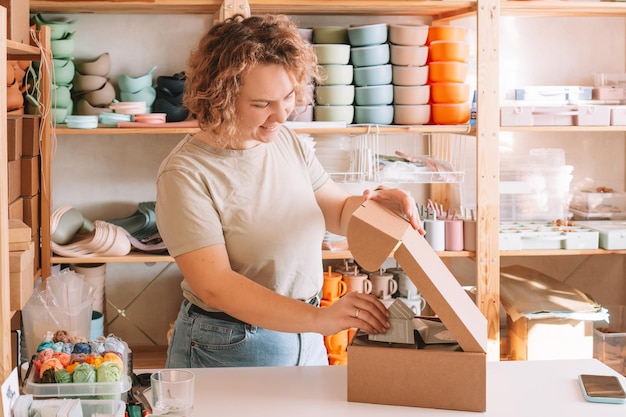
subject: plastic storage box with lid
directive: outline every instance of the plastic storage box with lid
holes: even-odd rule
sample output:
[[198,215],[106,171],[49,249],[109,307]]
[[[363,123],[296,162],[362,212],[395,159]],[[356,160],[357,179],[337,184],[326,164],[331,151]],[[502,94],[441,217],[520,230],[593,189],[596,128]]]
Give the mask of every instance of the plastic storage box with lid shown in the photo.
[[626,192],[600,192],[578,191],[573,194],[570,204],[570,209],[574,215],[574,219],[579,220],[623,219],[626,218]]
[[528,250],[535,249],[539,250],[554,249],[597,249],[599,246],[599,232],[580,226],[561,226],[557,225],[553,222],[549,223],[530,223],[504,222],[500,224],[499,239],[499,246],[500,250]]
[[124,367],[121,380],[112,382],[75,383],[77,382],[65,383],[45,383],[39,382],[33,365],[31,360],[30,367],[23,383],[23,389],[24,393],[29,394],[36,398],[50,397],[61,398],[78,398],[86,400],[126,400],[126,394],[132,385],[132,381],[130,377],[131,367],[130,358],[131,354],[130,349],[126,343],[120,340],[120,342],[124,348],[123,358],[122,360]]
[[571,101],[580,100],[592,100],[592,95],[593,87],[589,86],[529,86],[515,89],[515,100],[551,102]]
[[607,307],[609,312],[609,323],[603,322],[597,322],[594,331],[594,343],[593,356],[621,374],[626,376],[626,305],[613,305]]
[[[120,400],[77,400],[82,412],[81,416],[90,417],[125,417],[126,403]],[[64,399],[59,399],[33,400],[32,396],[25,395],[18,398],[25,400],[21,403],[18,401],[14,407],[19,407],[20,404],[29,409],[21,409],[19,415],[30,415],[53,416],[58,413],[66,402],[76,400]]]
[[595,221],[592,220],[588,221],[575,221],[574,224],[588,228],[599,232],[599,246],[604,249],[611,250],[621,250],[626,249],[626,221],[610,220],[597,220]]
[[532,149],[526,154],[503,154],[500,161],[500,220],[508,222],[552,221],[559,219],[564,219],[568,217],[569,190],[572,177],[573,166],[565,165],[564,149]]

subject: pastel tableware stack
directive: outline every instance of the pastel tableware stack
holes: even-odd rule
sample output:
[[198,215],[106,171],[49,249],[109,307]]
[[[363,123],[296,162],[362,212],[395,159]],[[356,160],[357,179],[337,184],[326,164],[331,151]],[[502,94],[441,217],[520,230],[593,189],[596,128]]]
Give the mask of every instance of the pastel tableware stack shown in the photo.
[[[298,105],[294,110],[288,117],[288,121],[293,122],[309,122],[313,121],[313,95],[315,86],[313,84],[309,84],[310,90],[307,92],[311,95],[306,98],[306,105]],[[301,38],[309,44],[313,42],[313,28],[299,28],[298,30]]]
[[183,104],[183,95],[186,76],[185,72],[181,72],[168,76],[157,76],[156,97],[153,107],[154,112],[166,114],[166,122],[177,122],[185,120],[188,115],[188,111]]
[[[75,66],[73,62],[73,56],[75,48],[75,32],[71,30],[75,20],[67,20],[63,19],[55,20],[45,18],[40,14],[36,14],[33,19],[38,30],[43,26],[48,26],[50,29],[50,48],[53,60],[52,71],[53,69],[51,97],[52,120],[54,124],[58,124],[65,123],[65,118],[73,113],[73,101],[71,97],[71,91],[73,87],[73,81],[75,70]],[[32,103],[35,107],[38,104]]]
[[428,38],[429,50],[429,82],[431,90],[431,115],[432,123],[442,125],[460,124],[469,123],[471,105],[470,86],[466,82],[468,69],[469,45],[466,39],[466,31],[463,27],[447,26],[430,26]]
[[[323,278],[322,297],[320,305],[323,307],[327,307],[347,293],[347,285],[343,278],[342,274],[333,270],[329,265],[327,272],[323,272]],[[335,334],[324,336],[324,341],[327,351],[330,365],[345,365],[347,361],[348,331],[347,329]]]
[[76,114],[80,115],[99,116],[99,114],[108,110],[108,106],[115,100],[116,94],[115,88],[108,78],[109,73],[111,69],[111,62],[109,53],[104,53],[93,59],[92,58],[76,60],[76,70],[73,81],[73,90],[76,101]]
[[390,63],[390,51],[388,42],[388,26],[384,23],[371,24],[348,27],[348,35],[351,47],[351,60],[354,67],[355,101],[355,123],[362,124],[378,124],[387,125],[393,122],[393,100],[392,69]]
[[427,63],[428,57],[428,51],[427,40],[429,27],[425,25],[393,24],[389,28],[389,33],[394,91],[394,123],[400,125],[421,125],[429,123],[431,110],[429,103],[430,97],[430,88],[428,84],[429,67]]
[[6,110],[8,114],[24,114],[24,93],[28,88],[30,84],[24,84],[30,82],[26,77],[26,71],[30,65],[30,61],[21,61],[7,60],[7,69]]
[[354,117],[354,85],[352,85],[352,76],[348,73],[351,67],[350,63],[350,45],[348,41],[348,28],[341,26],[322,26],[313,28],[313,47],[319,63],[326,78],[321,84],[314,87],[314,94],[315,102],[313,110],[314,121],[343,122],[351,124]]
[[147,72],[138,76],[133,76],[126,74],[120,74],[118,77],[118,85],[120,93],[121,102],[144,102],[147,110],[141,113],[148,113],[152,112],[152,107],[155,102],[157,94],[156,89],[153,85],[153,74],[158,67],[155,65]]

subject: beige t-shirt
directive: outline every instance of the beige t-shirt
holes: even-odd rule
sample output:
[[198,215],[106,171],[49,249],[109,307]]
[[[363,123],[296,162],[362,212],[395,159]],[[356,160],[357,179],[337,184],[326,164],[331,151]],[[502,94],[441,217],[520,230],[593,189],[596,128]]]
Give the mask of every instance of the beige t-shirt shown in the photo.
[[[325,230],[323,215],[313,193],[328,181],[329,175],[320,164],[311,148],[287,128],[283,127],[274,141],[244,150],[227,150],[214,148],[203,142],[188,136],[179,143],[161,165],[157,179],[157,227],[170,253],[173,257],[210,245],[225,244],[233,270],[280,294],[299,299],[307,299],[319,291],[323,281],[321,246]],[[181,285],[185,298],[207,310],[216,310],[201,301],[193,292],[184,279]]]

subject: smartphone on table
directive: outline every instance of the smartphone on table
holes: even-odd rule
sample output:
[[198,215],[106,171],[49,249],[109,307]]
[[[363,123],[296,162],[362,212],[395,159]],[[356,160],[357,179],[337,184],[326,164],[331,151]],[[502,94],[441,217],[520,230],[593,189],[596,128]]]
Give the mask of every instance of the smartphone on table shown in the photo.
[[620,381],[616,376],[608,375],[599,375],[581,374],[578,379],[584,398],[588,401],[592,402],[613,403],[620,404],[626,402],[626,393]]

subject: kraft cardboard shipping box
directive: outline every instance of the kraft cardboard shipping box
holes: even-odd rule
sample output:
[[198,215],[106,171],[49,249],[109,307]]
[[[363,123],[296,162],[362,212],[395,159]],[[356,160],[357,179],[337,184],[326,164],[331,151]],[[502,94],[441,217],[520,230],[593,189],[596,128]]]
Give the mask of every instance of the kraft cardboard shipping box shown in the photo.
[[6,35],[8,39],[20,43],[30,45],[30,18],[29,16],[30,0],[0,0],[0,6],[7,8],[7,31]]
[[451,351],[448,344],[434,345],[422,350],[413,345],[401,345],[378,342],[362,343],[352,343],[348,348],[348,401],[383,404],[474,411],[486,411],[486,379],[487,323],[485,318],[425,239],[403,218],[393,213],[380,204],[369,200],[353,213],[348,230],[348,242],[351,254],[363,269],[373,271],[379,269],[388,258],[393,256],[420,291],[460,347]]

